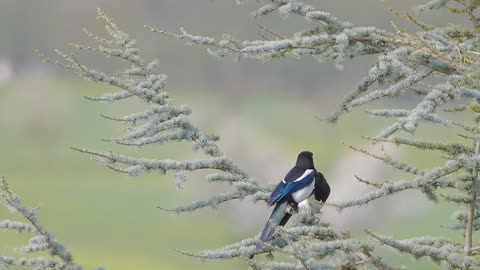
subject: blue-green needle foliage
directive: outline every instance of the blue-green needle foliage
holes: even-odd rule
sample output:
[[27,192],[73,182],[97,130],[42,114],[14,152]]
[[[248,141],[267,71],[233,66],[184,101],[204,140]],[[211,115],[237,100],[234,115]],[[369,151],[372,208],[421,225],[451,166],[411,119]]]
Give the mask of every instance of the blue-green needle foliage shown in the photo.
[[[155,171],[162,173],[175,172],[177,186],[183,186],[189,174],[199,171],[207,171],[206,181],[227,183],[230,187],[228,191],[203,201],[198,201],[169,210],[177,213],[190,212],[207,207],[213,208],[227,201],[248,198],[255,202],[267,200],[273,186],[262,187],[220,151],[216,143],[219,137],[206,133],[192,123],[188,117],[192,110],[186,105],[176,105],[164,90],[167,75],[158,74],[158,60],[148,61],[142,58],[134,40],[117,26],[107,14],[99,10],[97,17],[106,24],[108,37],[104,38],[86,30],[83,31],[97,44],[93,46],[71,44],[74,48],[99,53],[109,59],[114,58],[121,59],[130,66],[122,70],[112,73],[102,72],[89,67],[80,62],[75,55],[56,50],[60,60],[52,59],[42,54],[46,62],[51,62],[71,70],[87,80],[104,83],[113,86],[116,92],[88,98],[95,101],[112,102],[134,99],[140,100],[146,106],[144,111],[123,116],[102,116],[106,119],[126,124],[130,126],[124,135],[104,140],[106,141],[135,148],[184,142],[191,142],[193,151],[203,151],[203,158],[191,160],[170,160],[150,158],[140,158],[113,152],[102,152],[81,148],[74,148],[74,150],[91,155],[102,164],[111,169],[134,177],[141,176],[144,172]],[[253,269],[353,269],[357,267],[364,267],[376,269],[394,269],[385,264],[381,259],[371,254],[374,245],[369,241],[352,239],[349,234],[334,231],[328,224],[320,224],[318,214],[322,205],[313,205],[313,211],[302,211],[296,215],[296,221],[289,227],[279,231],[260,251],[256,250],[256,237],[216,250],[207,250],[196,253],[181,252],[201,259],[221,259],[239,257],[244,258]],[[265,262],[247,259],[254,253],[277,253],[284,254],[294,259],[289,261]],[[187,35],[189,42],[200,44],[212,44],[212,39]]]
[[74,48],[98,53],[108,58],[118,58],[127,63],[127,68],[118,72],[109,73],[98,71],[80,63],[73,54],[68,54],[58,50],[56,52],[64,61],[54,60],[43,55],[46,62],[53,62],[73,71],[87,80],[104,83],[113,86],[116,92],[104,94],[98,97],[88,97],[91,101],[116,102],[124,100],[136,99],[145,103],[145,111],[122,116],[101,116],[106,119],[126,124],[128,128],[126,133],[114,138],[104,139],[105,141],[131,147],[135,149],[147,147],[153,145],[163,145],[171,143],[184,142],[190,142],[193,150],[203,152],[204,158],[177,161],[168,159],[141,158],[110,152],[101,152],[80,148],[74,148],[74,150],[93,155],[102,164],[113,170],[135,177],[140,176],[145,172],[156,171],[161,173],[174,172],[176,177],[176,183],[179,187],[183,186],[188,176],[192,172],[204,170],[210,172],[206,177],[208,181],[212,181],[229,183],[232,187],[232,191],[218,195],[208,200],[195,202],[189,205],[171,210],[177,212],[188,212],[205,207],[214,207],[223,202],[250,196],[257,200],[267,198],[267,190],[261,188],[243,171],[234,164],[218,147],[216,143],[219,137],[208,134],[191,123],[188,117],[191,113],[191,108],[187,105],[176,105],[164,90],[166,83],[167,75],[158,73],[159,62],[156,58],[150,62],[142,58],[136,45],[136,41],[121,30],[103,11],[98,10],[98,18],[106,23],[108,38],[101,37],[85,29],[84,32],[98,44],[94,46],[87,46],[76,44],[71,44]]
[[[183,40],[189,45],[207,46],[210,54],[221,57],[231,56],[235,59],[248,58],[265,61],[291,56],[300,57],[313,56],[320,62],[333,63],[340,71],[345,60],[364,55],[377,55],[376,61],[328,120],[337,122],[343,114],[363,105],[385,98],[412,94],[421,98],[413,108],[388,108],[367,111],[372,116],[393,119],[393,123],[370,140],[374,142],[386,142],[417,148],[423,151],[438,151],[447,160],[433,169],[423,169],[405,162],[395,160],[386,154],[382,156],[352,147],[399,170],[412,174],[413,180],[374,182],[356,178],[372,187],[373,191],[349,201],[334,203],[340,209],[367,204],[375,200],[406,190],[420,190],[432,201],[444,200],[459,205],[460,209],[455,214],[456,222],[450,228],[462,231],[465,238],[463,243],[425,236],[400,241],[368,231],[368,239],[356,239],[347,234],[335,231],[327,225],[319,222],[317,204],[311,210],[301,211],[289,227],[278,229],[276,235],[258,253],[281,253],[294,260],[268,261],[246,259],[255,251],[255,237],[215,250],[207,250],[196,253],[182,252],[203,259],[219,259],[244,257],[252,269],[394,269],[374,254],[377,246],[382,244],[417,257],[427,257],[449,269],[473,269],[480,266],[480,248],[473,245],[474,234],[479,228],[478,172],[480,145],[478,125],[480,121],[479,89],[480,25],[476,17],[480,1],[454,0],[429,1],[415,9],[420,12],[446,8],[451,12],[470,19],[472,25],[431,26],[406,13],[397,15],[416,25],[419,31],[409,32],[394,25],[395,31],[391,32],[372,27],[357,26],[339,20],[327,12],[317,10],[312,6],[298,0],[272,0],[253,13],[255,17],[266,16],[277,11],[284,19],[291,15],[305,17],[307,27],[285,37],[266,27],[262,40],[241,41],[227,35],[220,39],[190,34],[183,28],[180,33],[171,33],[155,27],[146,27],[152,31]],[[97,71],[79,62],[74,55],[58,51],[61,61],[44,57],[46,61],[64,66],[88,80],[105,83],[114,87],[118,91],[89,99],[108,102],[136,99],[145,103],[145,111],[123,116],[102,116],[107,119],[124,123],[130,126],[126,134],[105,141],[137,148],[181,142],[191,142],[192,150],[203,152],[203,158],[179,161],[150,158],[141,158],[110,152],[102,152],[80,148],[74,150],[92,155],[108,168],[135,177],[149,171],[174,172],[179,186],[184,185],[189,173],[204,170],[208,172],[207,181],[228,183],[231,187],[229,191],[206,200],[175,208],[174,212],[189,212],[206,207],[214,207],[231,200],[249,198],[254,201],[265,200],[272,187],[262,187],[220,151],[216,143],[218,137],[206,133],[189,121],[190,108],[185,105],[176,105],[164,90],[167,75],[158,73],[159,62],[143,60],[134,40],[125,33],[103,12],[99,11],[99,18],[106,23],[107,39],[85,30],[84,32],[96,42],[95,46],[71,45],[76,48],[123,60],[130,66],[113,73]],[[462,133],[457,140],[449,142],[432,142],[412,138],[418,126],[424,122],[444,128],[458,128]],[[440,109],[454,112],[465,111],[473,117],[472,123],[458,123],[439,114]],[[397,136],[403,131],[404,137]]]
[[0,181],[0,204],[19,216],[24,221],[0,220],[0,231],[14,231],[18,233],[31,235],[31,237],[27,244],[23,247],[15,248],[14,251],[20,255],[16,256],[4,256],[0,254],[0,268],[9,267],[23,267],[27,269],[46,269],[69,270],[80,270],[83,268],[75,263],[71,254],[56,238],[53,234],[48,231],[39,221],[36,214],[36,209],[28,208],[23,205],[20,199],[10,188],[6,181],[2,178]]
[[[480,11],[480,0],[433,0],[413,8],[413,13],[392,11],[393,14],[416,26],[416,31],[407,31],[392,23],[395,31],[389,31],[370,26],[358,26],[338,19],[328,12],[317,10],[314,6],[298,0],[265,0],[266,4],[256,10],[252,16],[259,17],[277,13],[286,19],[291,15],[306,18],[306,27],[293,33],[279,35],[277,30],[260,26],[263,32],[258,40],[238,40],[228,35],[218,40],[211,37],[194,35],[183,29],[178,33],[169,32],[156,27],[146,26],[150,31],[185,41],[187,45],[206,45],[210,54],[220,57],[232,57],[236,60],[244,58],[266,61],[281,59],[288,56],[301,57],[313,57],[321,63],[331,63],[341,71],[344,61],[365,55],[376,55],[376,61],[333,113],[326,119],[331,123],[337,122],[344,113],[351,112],[356,108],[382,99],[410,95],[418,96],[419,100],[412,108],[396,108],[374,109],[366,112],[371,116],[392,119],[392,123],[369,139],[375,143],[392,143],[425,151],[436,151],[447,160],[432,169],[423,169],[408,163],[392,159],[388,154],[376,155],[352,146],[352,149],[383,161],[394,168],[411,174],[414,179],[382,182],[372,182],[356,177],[360,181],[371,186],[374,190],[349,201],[333,203],[339,209],[367,204],[379,198],[384,198],[405,190],[418,190],[434,201],[445,200],[459,206],[459,211],[455,213],[456,223],[450,227],[463,233],[464,241],[460,242],[423,236],[418,238],[399,240],[369,232],[370,244],[374,246],[381,244],[412,255],[416,258],[425,257],[441,264],[446,269],[475,269],[480,267],[480,248],[473,245],[477,237],[480,223],[478,210],[480,206],[478,173],[480,157],[480,106],[478,102],[480,98],[480,21],[477,17]],[[329,269],[325,261],[309,262],[319,254],[307,237],[303,244],[306,248],[295,254],[309,254],[304,257],[295,257],[307,265],[275,262],[257,265],[261,268],[296,269]],[[453,24],[436,26],[428,24],[411,15],[444,9],[469,21],[467,25]],[[434,124],[425,127],[457,129],[459,134],[458,138],[448,142],[437,142],[415,138],[415,132],[422,123]],[[454,121],[448,114],[461,112],[473,119],[467,123]],[[301,244],[288,243],[293,253]],[[223,250],[204,257],[212,257]],[[371,256],[366,256],[365,261],[371,260]],[[233,250],[225,247],[224,252]],[[378,264],[372,267],[381,268]]]

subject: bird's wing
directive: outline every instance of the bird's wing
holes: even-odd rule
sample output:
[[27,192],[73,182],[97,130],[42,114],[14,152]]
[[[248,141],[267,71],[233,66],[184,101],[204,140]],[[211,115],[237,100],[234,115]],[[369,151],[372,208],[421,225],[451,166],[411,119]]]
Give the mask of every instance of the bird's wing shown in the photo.
[[279,200],[282,195],[283,191],[287,185],[287,183],[286,183],[282,180],[275,188],[271,194],[269,199],[267,203],[269,207],[270,206],[272,205],[276,202],[279,201]]
[[[315,170],[303,170],[303,174],[295,179],[289,177],[290,171],[286,178],[279,183],[274,190],[271,195],[268,201],[268,205],[270,206],[277,202],[278,202],[295,192],[310,185],[315,178]],[[293,170],[296,168],[292,169]]]
[[327,199],[330,193],[330,188],[325,178],[322,173],[318,172],[315,178],[314,195],[316,200],[319,201],[325,202]]

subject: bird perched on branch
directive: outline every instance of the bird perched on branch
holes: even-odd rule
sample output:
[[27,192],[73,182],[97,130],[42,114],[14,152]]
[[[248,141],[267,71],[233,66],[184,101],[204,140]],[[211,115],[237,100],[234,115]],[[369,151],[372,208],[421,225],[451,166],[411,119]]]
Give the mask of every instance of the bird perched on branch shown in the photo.
[[262,247],[263,243],[270,240],[277,226],[284,226],[293,214],[297,211],[299,203],[307,199],[312,195],[319,201],[325,202],[330,193],[330,188],[322,173],[315,170],[313,159],[313,152],[305,151],[299,154],[297,158],[296,165],[291,169],[280,183],[276,187],[272,193],[268,201],[268,206],[275,205],[272,213],[263,230],[256,248],[257,251]]

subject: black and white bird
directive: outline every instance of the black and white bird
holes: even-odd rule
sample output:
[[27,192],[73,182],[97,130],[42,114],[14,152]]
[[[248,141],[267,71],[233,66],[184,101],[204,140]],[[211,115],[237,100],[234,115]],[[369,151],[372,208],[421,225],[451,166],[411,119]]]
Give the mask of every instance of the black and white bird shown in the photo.
[[307,199],[312,195],[319,201],[325,202],[330,194],[330,188],[322,173],[319,172],[315,169],[313,159],[313,152],[305,151],[299,154],[297,158],[296,165],[291,169],[280,183],[276,187],[272,193],[268,201],[268,206],[275,205],[272,213],[263,230],[256,248],[257,251],[262,247],[263,243],[270,240],[277,226],[284,226],[288,221],[300,203]]

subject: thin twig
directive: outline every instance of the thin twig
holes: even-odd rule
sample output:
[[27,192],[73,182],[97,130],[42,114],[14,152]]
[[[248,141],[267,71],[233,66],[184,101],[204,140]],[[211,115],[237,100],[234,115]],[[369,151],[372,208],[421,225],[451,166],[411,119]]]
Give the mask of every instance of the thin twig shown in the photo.
[[381,187],[381,184],[376,183],[368,181],[369,180],[365,180],[361,178],[356,175],[353,176],[358,180],[358,181],[363,183],[369,185],[379,188]]
[[256,21],[256,25],[263,30],[275,36],[279,39],[285,39],[285,38],[281,36],[272,30],[264,26],[257,22]]

